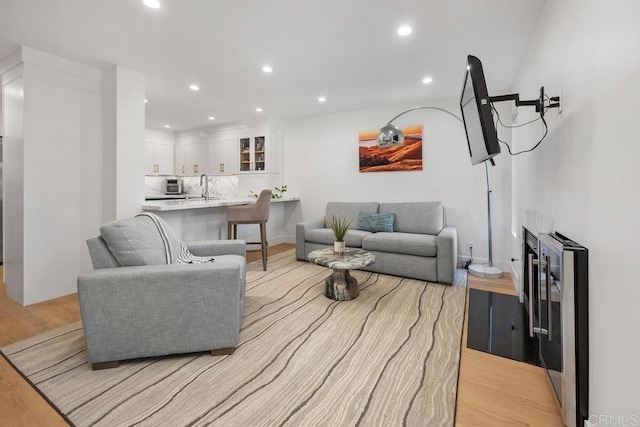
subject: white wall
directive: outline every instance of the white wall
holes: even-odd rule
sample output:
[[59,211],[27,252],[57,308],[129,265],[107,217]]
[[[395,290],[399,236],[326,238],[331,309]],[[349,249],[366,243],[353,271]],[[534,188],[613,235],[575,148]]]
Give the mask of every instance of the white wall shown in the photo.
[[[547,2],[516,82],[515,89],[533,98],[542,84],[550,95],[562,95],[562,115],[550,111],[550,135],[534,153],[514,159],[515,181],[517,188],[516,209],[533,208],[554,219],[556,229],[590,249],[589,317],[590,341],[590,412],[595,415],[618,416],[631,423],[631,415],[640,416],[640,365],[637,360],[640,349],[637,328],[640,323],[640,288],[637,277],[640,231],[638,224],[640,169],[638,162],[640,155],[637,133],[640,114],[638,77],[640,73],[640,32],[638,28],[640,1],[565,0]],[[523,128],[513,134],[516,143],[522,148],[541,134],[539,130]]]
[[[484,165],[471,166],[463,125],[445,113],[432,110],[420,110],[406,114],[393,123],[401,126],[423,124],[423,171],[359,173],[358,136],[359,131],[376,130],[405,109],[417,106],[412,104],[391,106],[287,121],[284,126],[284,175],[282,183],[288,185],[288,193],[303,196],[299,207],[288,223],[289,233],[293,234],[296,222],[322,218],[327,201],[372,201],[385,202],[408,201],[442,201],[445,207],[447,225],[458,227],[458,255],[469,256],[467,241],[475,241],[474,259],[487,261],[487,233],[486,179]],[[492,202],[494,263],[508,271],[510,252],[510,160],[505,154],[496,157],[497,166],[489,169],[491,186],[493,191]],[[460,116],[460,111],[457,98],[437,101],[426,101],[422,105],[442,107]],[[507,132],[502,137],[509,140],[511,135]],[[503,114],[507,120],[511,113]]]
[[3,143],[3,221],[4,281],[7,285],[6,290],[9,297],[19,302],[23,301],[24,293],[24,242],[23,238],[24,222],[24,127],[23,123],[24,97],[24,89],[23,66],[19,65],[2,76],[2,96],[5,109],[2,117],[4,134]]
[[76,292],[76,280],[79,273],[92,269],[85,240],[95,233],[101,222],[102,124],[102,74],[100,70],[78,64],[27,48],[22,48],[20,65],[4,74],[5,96],[4,120],[7,137],[5,141],[5,220],[5,275],[8,295],[25,305]]
[[105,221],[130,217],[140,212],[144,197],[145,153],[144,149],[145,135],[145,75],[117,65],[104,70],[104,86],[105,90],[104,105],[104,155],[103,162],[104,172],[103,189],[105,196],[104,200],[103,219]]

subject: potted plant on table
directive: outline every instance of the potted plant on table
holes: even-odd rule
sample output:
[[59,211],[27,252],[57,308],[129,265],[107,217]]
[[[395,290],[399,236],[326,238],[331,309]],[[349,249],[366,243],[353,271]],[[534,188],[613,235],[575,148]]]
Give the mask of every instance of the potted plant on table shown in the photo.
[[346,218],[338,216],[333,216],[326,218],[326,226],[332,229],[335,237],[334,248],[334,253],[341,254],[345,254],[345,244],[344,239],[347,232],[351,223]]

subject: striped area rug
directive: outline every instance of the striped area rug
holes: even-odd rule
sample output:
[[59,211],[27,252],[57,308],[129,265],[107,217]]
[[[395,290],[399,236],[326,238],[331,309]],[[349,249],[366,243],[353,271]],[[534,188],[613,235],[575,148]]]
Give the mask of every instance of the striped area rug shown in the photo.
[[453,287],[359,271],[352,272],[359,282],[360,294],[356,300],[341,302],[329,300],[323,295],[325,278],[331,271],[318,265],[296,261],[292,250],[270,258],[268,272],[261,271],[261,263],[250,263],[241,343],[233,355],[216,357],[202,353],[128,361],[113,369],[92,372],[87,364],[81,322],[1,348],[2,354],[73,424],[79,426],[204,426],[442,426],[453,425],[465,298],[466,276],[461,272]]

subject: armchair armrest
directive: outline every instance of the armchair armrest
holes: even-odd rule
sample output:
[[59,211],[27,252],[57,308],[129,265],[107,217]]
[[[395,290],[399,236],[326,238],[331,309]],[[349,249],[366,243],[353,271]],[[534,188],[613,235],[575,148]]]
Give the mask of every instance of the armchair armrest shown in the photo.
[[233,254],[235,255],[246,256],[246,242],[243,240],[210,240],[206,241],[201,241],[185,242],[189,250],[196,256],[207,256],[228,255]]
[[437,236],[437,276],[438,282],[449,283],[453,283],[455,277],[455,273],[457,262],[457,229],[453,227],[444,227]]
[[296,256],[298,260],[306,260],[305,255],[305,233],[307,230],[323,228],[325,227],[324,219],[319,219],[317,220],[309,221],[296,224]]
[[95,363],[161,355],[203,351],[219,348],[235,347],[239,341],[240,319],[244,296],[241,276],[242,264],[219,263],[214,262],[205,264],[183,264],[104,268],[79,276],[77,283],[79,300],[89,361]]

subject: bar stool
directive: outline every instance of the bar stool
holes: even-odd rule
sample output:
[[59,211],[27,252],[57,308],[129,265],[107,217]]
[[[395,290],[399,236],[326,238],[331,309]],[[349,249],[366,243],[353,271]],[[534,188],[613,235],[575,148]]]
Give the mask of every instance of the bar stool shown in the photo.
[[227,233],[228,239],[237,239],[237,224],[259,224],[260,228],[261,242],[247,242],[247,244],[261,244],[261,248],[263,265],[263,270],[266,271],[267,255],[267,250],[268,246],[266,234],[266,224],[269,218],[271,198],[272,190],[262,190],[256,203],[251,205],[231,206],[227,207]]

